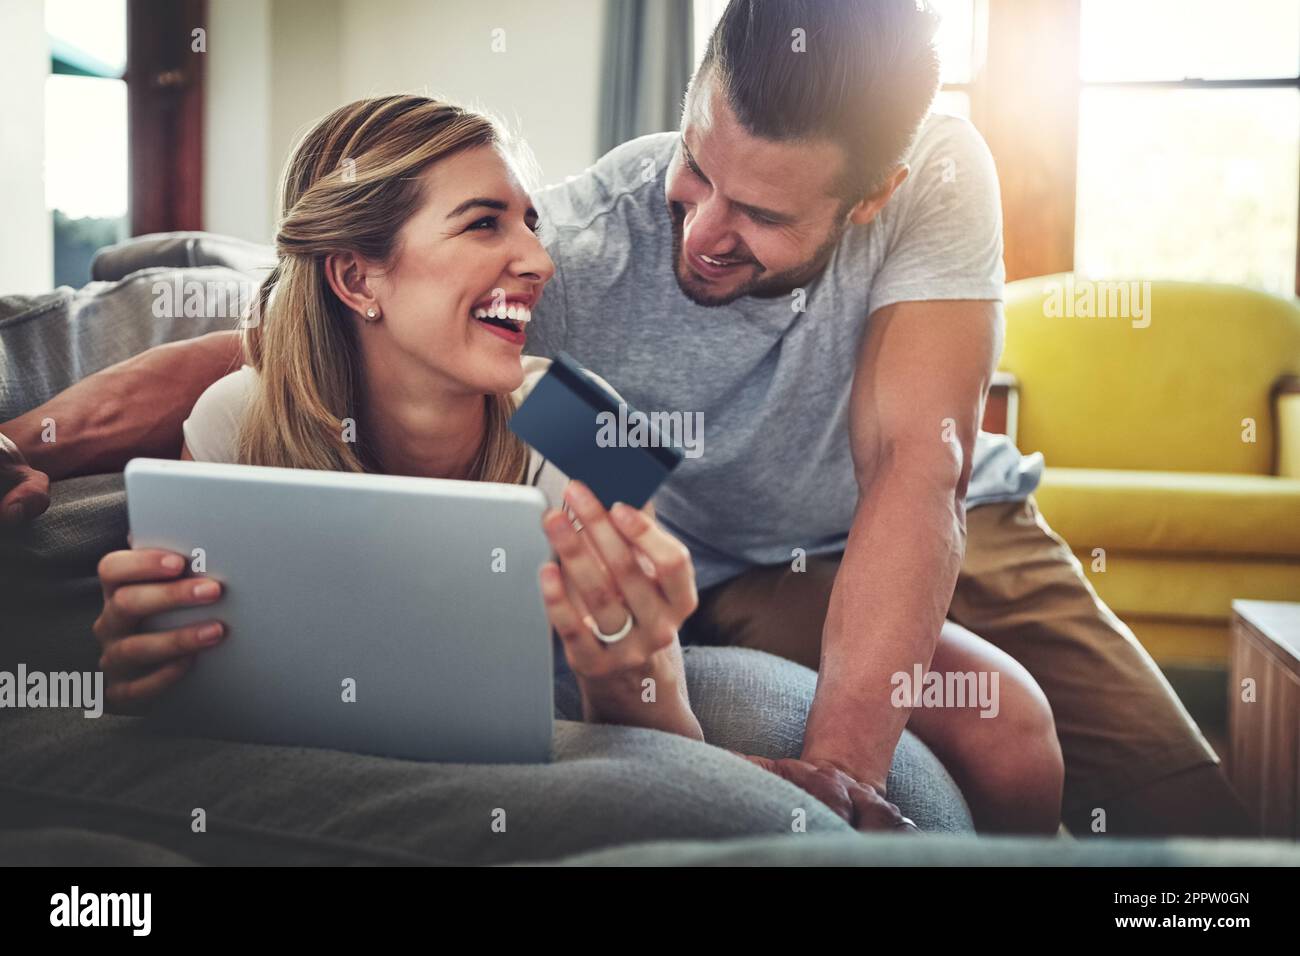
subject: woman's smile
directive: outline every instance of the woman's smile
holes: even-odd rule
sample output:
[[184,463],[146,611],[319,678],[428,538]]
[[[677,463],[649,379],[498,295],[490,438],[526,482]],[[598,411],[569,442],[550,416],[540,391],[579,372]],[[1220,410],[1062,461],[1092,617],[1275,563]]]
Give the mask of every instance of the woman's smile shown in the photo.
[[526,340],[525,330],[532,317],[532,308],[538,296],[534,294],[522,294],[503,297],[498,289],[493,295],[481,300],[470,310],[472,318],[486,330],[521,348]]

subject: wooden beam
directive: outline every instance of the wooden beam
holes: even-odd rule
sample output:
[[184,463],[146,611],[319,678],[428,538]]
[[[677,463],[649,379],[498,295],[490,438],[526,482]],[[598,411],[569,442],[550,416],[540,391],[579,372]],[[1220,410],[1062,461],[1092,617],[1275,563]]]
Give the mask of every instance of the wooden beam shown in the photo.
[[[128,59],[125,78],[128,92],[130,234],[203,229],[202,213],[204,86],[206,53],[198,49],[194,31],[207,27],[205,0],[127,0]],[[206,33],[202,34],[202,47],[206,50]]]
[[971,89],[972,120],[987,140],[999,173],[1003,200],[1005,260],[1008,280],[1073,270],[1078,137],[1080,0],[987,0],[987,49],[982,69]]

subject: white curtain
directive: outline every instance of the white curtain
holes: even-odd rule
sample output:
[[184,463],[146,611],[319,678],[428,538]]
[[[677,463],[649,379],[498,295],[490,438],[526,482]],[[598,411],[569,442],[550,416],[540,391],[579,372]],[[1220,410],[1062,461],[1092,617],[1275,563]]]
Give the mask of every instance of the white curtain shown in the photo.
[[600,144],[602,153],[628,140],[647,133],[678,129],[681,103],[693,66],[693,5],[691,0],[607,0],[600,128]]

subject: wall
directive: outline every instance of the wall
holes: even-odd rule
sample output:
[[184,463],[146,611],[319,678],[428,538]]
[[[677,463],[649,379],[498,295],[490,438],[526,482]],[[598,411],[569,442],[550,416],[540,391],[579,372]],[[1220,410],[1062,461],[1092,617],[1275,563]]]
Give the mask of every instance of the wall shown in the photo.
[[209,0],[204,145],[204,229],[232,235],[255,241],[269,242],[273,233],[275,176],[272,154],[271,96],[272,86],[271,0]]
[[[271,34],[273,42],[271,113],[271,138],[272,174],[277,180],[293,147],[318,119],[345,102],[340,91],[340,47],[341,5],[337,0],[273,0]],[[382,2],[371,5],[382,9]]]
[[296,139],[329,109],[363,96],[394,92],[422,92],[491,110],[524,136],[537,158],[544,183],[578,173],[597,158],[600,56],[603,43],[603,0],[436,0],[210,0],[205,185],[205,228],[261,242],[272,240],[278,176]]
[[[422,0],[343,0],[343,96],[348,99],[391,90],[420,91],[491,110],[523,134],[535,153],[546,183],[581,171],[597,158],[597,119],[599,111],[600,58],[603,45],[604,0],[440,0],[435,4]],[[497,29],[505,50],[494,52],[494,33]]]
[[44,182],[44,88],[50,61],[42,0],[4,0],[4,28],[0,32],[0,64],[3,68],[0,98],[0,194],[3,198],[3,222],[0,226],[0,294],[31,294],[50,290],[53,283],[53,243],[51,218],[45,207]]

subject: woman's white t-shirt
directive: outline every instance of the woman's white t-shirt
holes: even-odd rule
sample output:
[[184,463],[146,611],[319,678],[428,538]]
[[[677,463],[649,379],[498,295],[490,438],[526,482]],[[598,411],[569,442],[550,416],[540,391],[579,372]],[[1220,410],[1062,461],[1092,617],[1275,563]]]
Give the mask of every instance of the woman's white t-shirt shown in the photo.
[[[238,436],[241,423],[258,385],[257,372],[248,365],[216,381],[203,392],[183,425],[185,443],[192,457],[199,461],[233,463],[237,461]],[[525,483],[539,487],[552,507],[562,507],[563,491],[569,480],[568,476],[530,447]],[[550,367],[550,359],[525,355],[522,359],[525,376],[523,383],[513,394],[518,406]],[[609,385],[593,373],[588,374],[608,389]]]

